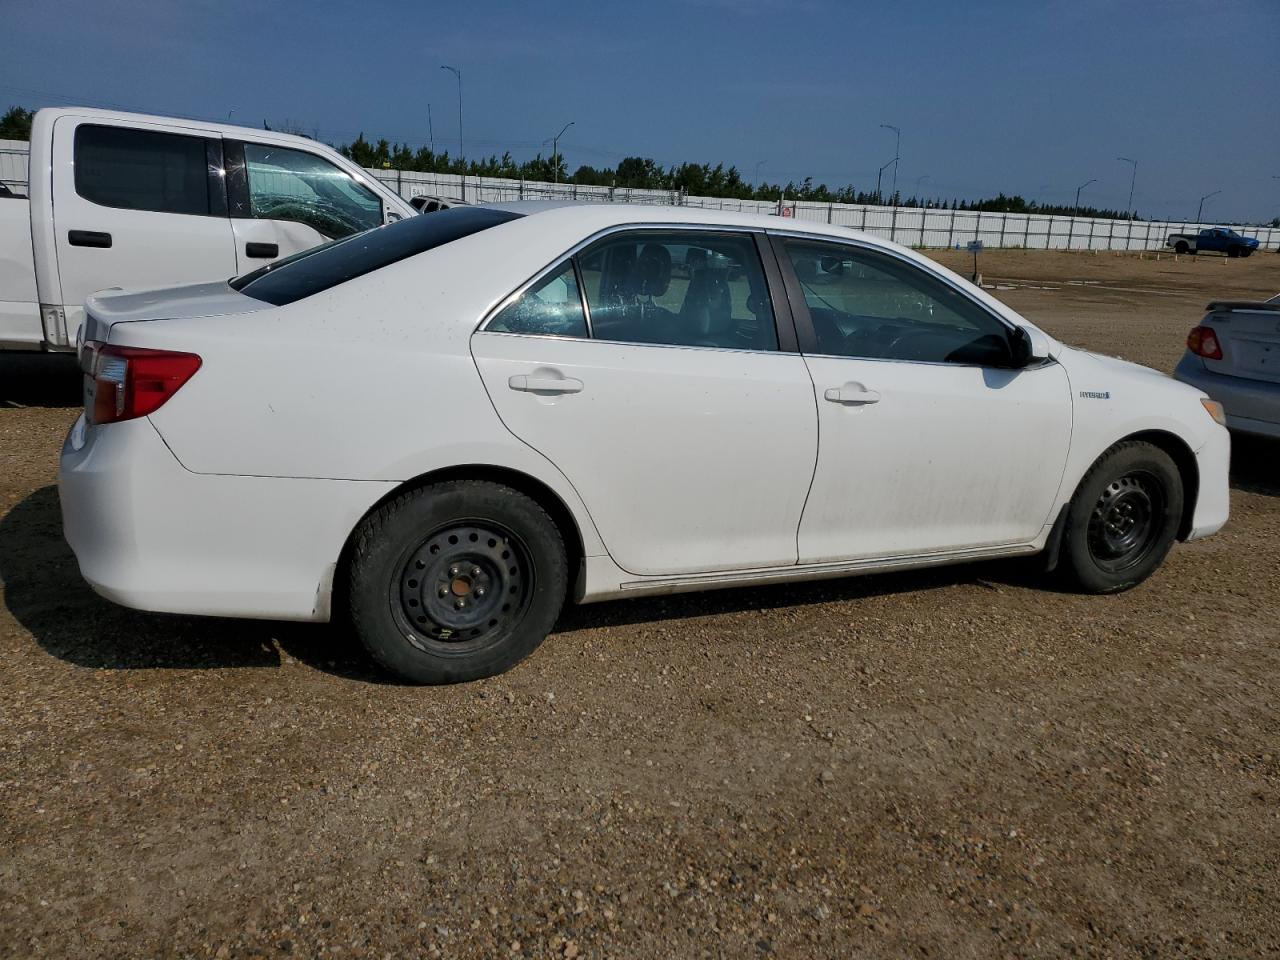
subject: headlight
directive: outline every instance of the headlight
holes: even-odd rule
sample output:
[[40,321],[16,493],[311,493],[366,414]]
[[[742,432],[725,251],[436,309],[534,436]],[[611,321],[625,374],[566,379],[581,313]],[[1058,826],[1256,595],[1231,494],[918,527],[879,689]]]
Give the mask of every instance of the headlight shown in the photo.
[[1216,422],[1220,425],[1225,427],[1227,425],[1225,412],[1221,403],[1205,397],[1200,401],[1205,410],[1212,418]]

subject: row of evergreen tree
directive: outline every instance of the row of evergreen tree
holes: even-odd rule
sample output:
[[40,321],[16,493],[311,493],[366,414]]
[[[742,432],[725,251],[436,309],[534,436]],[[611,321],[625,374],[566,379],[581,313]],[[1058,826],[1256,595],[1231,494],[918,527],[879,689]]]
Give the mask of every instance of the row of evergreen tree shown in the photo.
[[[808,177],[800,182],[750,184],[733,165],[682,162],[665,168],[650,158],[626,157],[614,167],[581,166],[571,172],[562,156],[545,157],[540,153],[532,159],[517,163],[508,153],[464,160],[450,155],[448,151],[436,152],[424,146],[415,151],[405,144],[393,144],[384,138],[371,144],[362,134],[354,141],[337,149],[362,166],[375,169],[391,169],[586,185],[673,191],[693,196],[774,201],[784,198],[788,200],[861,204],[896,204],[904,206],[994,212],[1070,215],[1075,212],[1070,205],[1041,204],[1017,195],[975,200],[955,198],[877,195],[875,191],[862,191],[848,185],[833,189]],[[1126,219],[1126,212],[1081,206],[1079,216]]]
[[[384,138],[371,143],[362,135],[337,149],[363,167],[539,181],[558,181],[571,184],[674,191],[693,196],[774,201],[782,198],[799,201],[878,204],[994,212],[1070,215],[1076,212],[1070,205],[1043,204],[1015,195],[976,200],[953,198],[877,195],[876,191],[862,191],[848,185],[833,189],[808,177],[800,182],[749,184],[734,165],[684,162],[666,168],[649,158],[626,157],[614,167],[581,166],[571,172],[562,156],[541,156],[518,163],[509,154],[466,160],[424,147],[414,150],[405,144],[393,144]],[[0,117],[0,139],[29,140],[33,112],[15,105]],[[1077,211],[1081,217],[1126,218],[1124,211],[1083,207]]]

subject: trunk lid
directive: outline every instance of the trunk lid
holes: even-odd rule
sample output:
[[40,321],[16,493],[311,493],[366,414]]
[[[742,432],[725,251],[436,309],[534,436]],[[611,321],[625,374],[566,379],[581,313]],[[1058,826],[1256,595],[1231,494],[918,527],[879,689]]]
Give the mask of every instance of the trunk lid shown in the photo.
[[107,342],[112,327],[119,323],[159,320],[186,319],[247,313],[271,308],[271,304],[247,296],[232,289],[225,280],[142,291],[126,291],[115,289],[100,291],[86,300],[86,320],[82,329],[84,340]]
[[1214,373],[1276,383],[1280,383],[1280,303],[1271,301],[1266,303],[1242,302],[1216,302],[1209,305],[1209,313],[1202,323],[1215,331],[1223,356],[1221,360],[1204,359],[1205,367]]

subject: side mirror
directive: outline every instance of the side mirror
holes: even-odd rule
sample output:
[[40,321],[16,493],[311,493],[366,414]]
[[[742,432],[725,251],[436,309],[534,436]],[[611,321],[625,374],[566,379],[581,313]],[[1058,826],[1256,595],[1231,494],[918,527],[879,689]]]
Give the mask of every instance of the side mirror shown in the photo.
[[1011,366],[1017,369],[1024,368],[1049,357],[1049,346],[1042,334],[1035,333],[1022,326],[1017,326],[1011,331],[1010,338]]

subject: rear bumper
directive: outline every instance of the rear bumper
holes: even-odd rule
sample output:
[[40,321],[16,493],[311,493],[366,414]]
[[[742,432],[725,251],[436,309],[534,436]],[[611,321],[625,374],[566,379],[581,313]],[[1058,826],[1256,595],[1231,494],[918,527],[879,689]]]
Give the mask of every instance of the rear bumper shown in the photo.
[[1232,430],[1276,438],[1280,438],[1280,384],[1214,373],[1208,370],[1201,359],[1188,352],[1182,357],[1173,374],[1176,379],[1203,391],[1223,405],[1227,416],[1228,426]]
[[76,556],[82,575],[98,593],[122,605],[150,611],[291,620],[328,620],[332,573],[347,536],[370,506],[396,485],[389,483],[191,474],[176,460],[149,420],[142,419],[86,430],[82,417],[74,426],[62,449],[58,482],[65,537]]

